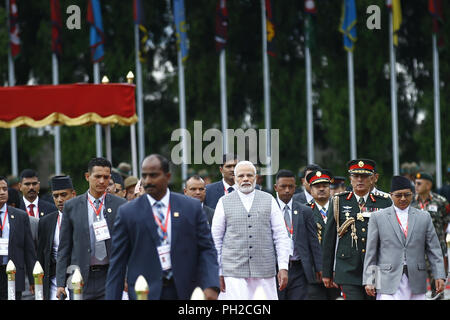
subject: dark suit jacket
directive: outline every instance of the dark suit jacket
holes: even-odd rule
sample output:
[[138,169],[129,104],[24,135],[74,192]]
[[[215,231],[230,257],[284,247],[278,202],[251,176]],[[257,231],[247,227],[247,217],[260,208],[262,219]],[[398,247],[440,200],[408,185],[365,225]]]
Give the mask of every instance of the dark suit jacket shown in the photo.
[[[106,299],[121,300],[125,277],[128,284],[128,292],[130,299],[136,299],[136,294],[134,288],[137,277],[142,274],[149,286],[148,300],[160,299],[162,288],[162,270],[157,250],[160,242],[152,211],[147,195],[144,195],[120,207],[114,225],[114,231],[112,237],[112,251],[106,285]],[[171,260],[173,276],[177,293],[179,299],[190,299],[193,290],[198,286],[202,288],[219,287],[219,271],[216,251],[207,222],[199,201],[175,192],[170,192],[171,222]]]
[[[89,222],[87,202],[87,193],[83,194],[65,202],[64,207],[64,217],[62,220],[60,232],[60,243],[58,249],[56,272],[57,287],[65,287],[66,275],[66,270],[69,265],[77,265],[80,269],[81,274],[86,287],[88,276],[91,256],[90,241]],[[113,233],[114,220],[119,207],[127,201],[124,199],[107,193],[104,205],[103,213],[105,217],[111,237]],[[111,238],[105,241],[108,258],[111,252]]]
[[34,280],[32,272],[36,261],[36,253],[31,234],[30,221],[26,212],[8,205],[9,236],[8,255],[8,260],[12,260],[16,268],[16,273],[15,278],[16,284],[16,291],[21,292],[25,290],[25,269],[30,284],[34,284]]
[[219,199],[225,194],[224,189],[224,185],[222,180],[206,185],[206,195],[205,199],[204,204],[205,205],[213,209],[215,209],[216,206]]
[[306,204],[308,203],[306,197],[304,190],[303,190],[299,193],[295,193],[293,196],[293,201],[299,202],[301,204]]
[[[57,210],[56,206],[52,203],[45,201],[40,198],[39,197],[38,204],[39,214],[39,218],[43,216],[52,212],[57,211]],[[20,200],[20,209],[21,209],[25,211],[28,209],[26,207],[25,209],[25,204],[23,200],[23,197],[21,197]]]
[[39,236],[38,242],[37,257],[44,271],[43,285],[44,299],[47,300],[49,299],[50,287],[50,269],[52,262],[54,263],[52,255],[52,249],[56,226],[57,225],[58,211],[51,213],[46,215],[39,220],[38,232]]
[[207,219],[207,220],[208,221],[210,228],[212,224],[212,220],[214,215],[215,210],[205,205],[203,205],[203,209],[206,215]]
[[308,207],[296,201],[293,201],[292,208],[293,235],[294,247],[298,253],[307,279],[309,283],[316,283],[315,271],[316,272],[322,271],[322,251],[317,235],[317,229],[311,208]]

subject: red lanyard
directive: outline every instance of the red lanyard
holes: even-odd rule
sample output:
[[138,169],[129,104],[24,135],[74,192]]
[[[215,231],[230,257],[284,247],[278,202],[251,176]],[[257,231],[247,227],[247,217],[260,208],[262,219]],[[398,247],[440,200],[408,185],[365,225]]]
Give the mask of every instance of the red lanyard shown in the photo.
[[407,236],[408,226],[407,224],[406,229],[404,228],[403,227],[397,214],[396,212],[396,216],[399,224],[405,236],[406,238]]
[[292,238],[293,232],[293,226],[292,226],[289,228],[286,222],[285,220],[285,222],[286,228],[290,234]]
[[[227,189],[226,189],[224,185],[224,193],[227,195],[229,193]],[[231,186],[230,185],[230,187],[231,187]]]
[[6,218],[8,213],[8,209],[6,207],[6,209],[2,225],[1,226],[1,230],[3,233],[4,225],[5,227]]
[[98,209],[96,209],[94,205],[90,199],[88,195],[88,200],[93,209],[97,216],[98,218],[101,211],[105,198],[106,192],[105,192],[103,196],[103,198],[101,203]]
[[164,233],[167,233],[168,221],[168,216],[170,212],[170,203],[169,203],[165,219],[165,225],[163,226],[159,218],[154,213],[154,217],[157,224],[161,229]]

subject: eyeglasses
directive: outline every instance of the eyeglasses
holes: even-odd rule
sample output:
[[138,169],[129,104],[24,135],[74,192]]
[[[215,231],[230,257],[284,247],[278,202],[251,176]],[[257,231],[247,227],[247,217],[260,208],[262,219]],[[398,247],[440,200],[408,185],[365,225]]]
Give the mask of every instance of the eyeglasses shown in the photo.
[[408,198],[412,196],[412,193],[392,193],[390,194],[398,199],[401,199],[403,197]]

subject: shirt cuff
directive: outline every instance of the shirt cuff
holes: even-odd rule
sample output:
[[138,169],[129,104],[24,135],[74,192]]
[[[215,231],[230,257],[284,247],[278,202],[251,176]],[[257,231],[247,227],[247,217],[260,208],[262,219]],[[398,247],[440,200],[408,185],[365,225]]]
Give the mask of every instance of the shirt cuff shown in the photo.
[[279,263],[278,265],[278,269],[281,270],[283,269],[288,270],[288,263]]

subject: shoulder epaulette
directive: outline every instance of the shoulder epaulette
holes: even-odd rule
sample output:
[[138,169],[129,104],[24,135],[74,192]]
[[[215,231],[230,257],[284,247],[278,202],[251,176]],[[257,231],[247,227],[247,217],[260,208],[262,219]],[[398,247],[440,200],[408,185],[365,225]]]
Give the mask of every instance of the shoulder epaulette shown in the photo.
[[336,194],[334,194],[334,197],[344,195],[346,195],[352,192],[350,191],[344,191]]
[[388,198],[390,197],[388,193],[383,192],[379,192],[380,191],[376,192],[373,192],[369,194],[376,196],[377,197],[384,198]]
[[447,200],[446,198],[439,194],[433,192],[432,195],[434,197],[435,197],[441,201],[446,202]]

